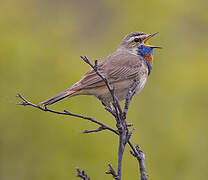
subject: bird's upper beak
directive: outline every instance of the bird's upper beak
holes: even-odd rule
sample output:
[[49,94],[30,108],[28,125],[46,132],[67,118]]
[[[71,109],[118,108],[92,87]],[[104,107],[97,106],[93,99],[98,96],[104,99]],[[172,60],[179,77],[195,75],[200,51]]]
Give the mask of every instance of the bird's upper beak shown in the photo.
[[156,46],[150,45],[148,43],[149,39],[150,39],[154,36],[160,32],[157,32],[152,34],[147,35],[143,42],[144,42],[144,44],[152,48],[162,48],[160,46]]

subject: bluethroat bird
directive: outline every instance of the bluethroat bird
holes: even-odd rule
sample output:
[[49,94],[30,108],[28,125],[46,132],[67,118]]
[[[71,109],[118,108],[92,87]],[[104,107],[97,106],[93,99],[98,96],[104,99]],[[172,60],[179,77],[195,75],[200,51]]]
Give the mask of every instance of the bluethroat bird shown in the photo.
[[[136,79],[138,83],[136,90],[137,94],[142,90],[152,69],[153,57],[153,48],[161,48],[158,46],[153,46],[148,44],[149,39],[159,33],[148,34],[141,32],[134,32],[126,35],[118,47],[117,50],[98,63],[98,68],[99,72],[106,77],[110,84],[114,89],[115,94],[119,101],[124,100],[128,94],[129,88]],[[41,104],[45,106],[50,105],[63,99],[67,97],[70,97],[78,95],[92,95],[98,98],[105,106],[109,106],[112,101],[111,95],[104,82],[96,73],[92,68],[91,70],[84,75],[81,80],[76,83],[69,88],[62,92],[57,95],[50,98],[41,103]]]

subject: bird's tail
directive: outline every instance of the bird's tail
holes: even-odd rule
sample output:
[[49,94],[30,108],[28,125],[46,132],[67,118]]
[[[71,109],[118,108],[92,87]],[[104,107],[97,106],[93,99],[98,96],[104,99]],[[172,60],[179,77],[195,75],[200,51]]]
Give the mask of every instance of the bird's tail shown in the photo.
[[65,91],[60,93],[40,103],[40,104],[44,106],[50,105],[63,99],[67,97],[69,97],[73,96],[74,93],[78,91],[69,90],[67,91],[68,90]]

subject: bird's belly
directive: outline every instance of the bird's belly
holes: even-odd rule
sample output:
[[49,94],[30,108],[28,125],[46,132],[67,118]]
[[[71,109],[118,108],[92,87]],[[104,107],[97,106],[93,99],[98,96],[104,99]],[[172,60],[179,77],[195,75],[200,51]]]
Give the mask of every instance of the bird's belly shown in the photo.
[[141,79],[139,84],[138,85],[136,89],[136,93],[139,93],[144,87],[146,83],[147,79],[146,77],[145,77]]
[[[122,87],[118,87],[118,89],[119,90],[115,91],[115,95],[116,95],[119,101],[125,100],[129,92],[129,89],[133,82],[134,81],[130,81],[128,84],[128,85]],[[138,84],[136,88],[136,93],[142,92],[141,91],[144,87],[146,83],[147,78],[145,77],[140,79]]]
[[[133,81],[127,80],[123,81],[121,81],[113,84],[113,87],[115,91],[115,94],[119,101],[125,100],[127,96],[129,91],[129,87],[132,85]],[[96,95],[94,94],[96,97],[106,104],[110,104],[108,103],[112,102],[112,97],[109,91],[105,85],[104,87],[100,87],[96,92],[98,93]],[[147,78],[145,76],[141,78],[140,78],[139,82],[136,88],[136,93],[138,93],[144,88],[146,81]]]

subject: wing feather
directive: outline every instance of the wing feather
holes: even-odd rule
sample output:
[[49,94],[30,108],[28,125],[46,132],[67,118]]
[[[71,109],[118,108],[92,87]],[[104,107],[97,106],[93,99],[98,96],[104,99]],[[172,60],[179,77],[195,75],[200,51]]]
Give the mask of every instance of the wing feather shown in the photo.
[[[116,52],[112,54],[98,63],[98,68],[99,72],[105,76],[108,79],[109,83],[112,83],[120,81],[127,79],[132,79],[137,77],[140,72],[144,70],[144,66],[142,65],[143,61],[142,57],[132,54],[126,51],[124,52],[120,51],[116,51]],[[90,70],[90,71],[85,74],[79,82],[75,84],[74,89],[84,89],[97,87],[105,85],[104,81],[99,77],[93,69]]]

